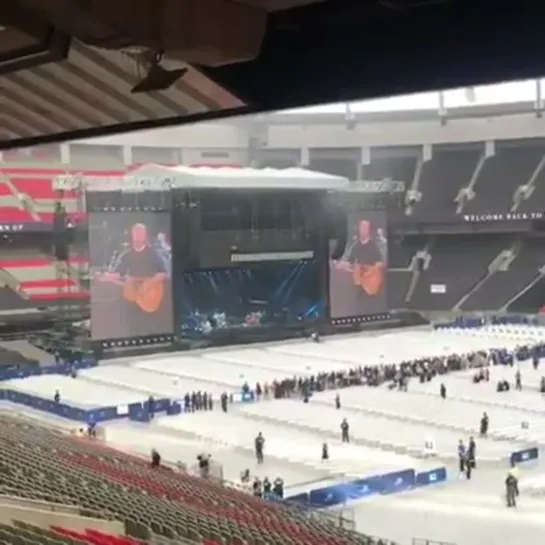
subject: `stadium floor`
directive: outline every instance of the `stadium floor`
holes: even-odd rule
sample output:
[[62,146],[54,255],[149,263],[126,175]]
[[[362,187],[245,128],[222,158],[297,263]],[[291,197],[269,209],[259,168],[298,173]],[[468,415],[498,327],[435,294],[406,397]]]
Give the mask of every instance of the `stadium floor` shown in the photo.
[[[363,500],[352,506],[357,528],[373,535],[380,535],[396,541],[403,545],[411,545],[414,536],[456,545],[504,545],[509,544],[542,545],[545,532],[545,500],[528,497],[523,494],[516,509],[508,509],[505,505],[503,495],[504,470],[483,469],[475,472],[470,483],[465,480],[395,495]],[[544,473],[543,465],[521,475],[521,482],[528,473]]]

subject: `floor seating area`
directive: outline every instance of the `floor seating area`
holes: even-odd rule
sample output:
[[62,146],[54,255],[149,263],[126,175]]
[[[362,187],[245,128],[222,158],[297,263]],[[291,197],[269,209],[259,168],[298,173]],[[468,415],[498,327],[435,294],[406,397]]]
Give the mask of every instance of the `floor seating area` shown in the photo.
[[[83,514],[97,518],[113,518],[124,522],[127,535],[137,539],[153,540],[154,536],[171,539],[186,539],[209,545],[237,544],[308,545],[318,543],[326,545],[377,545],[381,542],[323,522],[279,505],[256,499],[252,496],[184,473],[174,473],[168,470],[154,470],[144,461],[94,444],[55,434],[39,426],[0,415],[0,460],[3,469],[0,473],[0,486],[9,488],[11,495],[27,498],[38,498],[69,505],[81,505]],[[106,545],[107,538],[91,534],[87,541],[97,545]],[[78,541],[79,535],[71,537]]]
[[[418,462],[409,456],[392,452],[385,452],[363,444],[343,445],[340,441],[340,418],[338,413],[333,437],[307,430],[277,418],[252,418],[256,414],[271,415],[283,410],[284,401],[258,403],[249,407],[233,409],[227,415],[220,412],[194,414],[160,418],[157,423],[160,429],[190,434],[204,441],[213,441],[221,445],[225,445],[253,452],[255,438],[260,431],[266,439],[265,455],[290,463],[299,464],[310,469],[327,472],[330,476],[341,475],[353,478],[386,473],[392,471],[416,467]],[[321,446],[326,440],[330,448],[331,459],[325,464],[321,459]],[[303,410],[302,403],[293,402],[290,409],[298,411]],[[259,413],[259,407],[265,407],[269,410],[262,409]]]
[[133,367],[127,373],[127,366],[107,365],[80,371],[79,376],[80,380],[84,379],[89,385],[106,385],[141,393],[147,395],[152,395],[157,398],[180,398],[188,392],[198,391],[209,392],[217,401],[223,392],[229,393],[239,389],[237,388],[215,384],[185,377],[179,377],[158,372],[153,372]]
[[[430,428],[429,423],[415,423],[407,419],[395,421],[387,413],[385,416],[378,411],[374,414],[352,411],[347,407],[337,410],[332,406],[313,404],[315,403],[304,404],[300,401],[280,400],[272,404],[262,403],[245,406],[239,410],[250,417],[310,431],[317,435],[329,438],[340,437],[340,427],[343,417],[349,422],[353,443],[392,452],[403,453],[417,457],[424,457],[428,454],[424,444],[428,436],[432,435],[436,445],[437,456],[444,460],[456,461],[458,456],[456,449],[461,436],[461,431],[438,427]],[[523,446],[480,439],[479,444],[480,457],[482,461],[493,463],[507,460],[512,451],[523,448]],[[468,430],[467,434],[476,434],[478,427],[478,419],[480,415],[475,412],[475,428]]]
[[111,385],[93,384],[91,388],[88,382],[65,376],[45,374],[26,378],[3,381],[4,388],[50,400],[54,397],[56,390],[60,395],[60,401],[70,405],[85,408],[97,408],[114,405],[124,405],[132,403],[146,401],[149,395],[132,390],[128,390]]

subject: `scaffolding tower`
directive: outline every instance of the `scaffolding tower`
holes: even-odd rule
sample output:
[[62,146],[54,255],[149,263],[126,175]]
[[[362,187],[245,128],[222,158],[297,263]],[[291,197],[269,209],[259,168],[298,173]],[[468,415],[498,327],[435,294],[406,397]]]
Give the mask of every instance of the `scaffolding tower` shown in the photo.
[[53,223],[53,255],[55,260],[56,282],[56,302],[54,316],[55,329],[59,331],[65,331],[68,325],[77,320],[81,320],[89,316],[89,301],[81,296],[81,292],[88,292],[89,287],[88,272],[85,260],[87,252],[85,244],[86,231],[85,208],[85,198],[83,184],[78,184],[74,178],[71,191],[70,207],[68,211],[65,189],[58,189]]

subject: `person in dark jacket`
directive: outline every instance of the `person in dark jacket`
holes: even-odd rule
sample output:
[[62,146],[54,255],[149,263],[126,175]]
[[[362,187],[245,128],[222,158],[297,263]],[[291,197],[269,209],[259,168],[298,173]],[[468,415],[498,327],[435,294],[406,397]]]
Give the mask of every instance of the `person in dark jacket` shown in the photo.
[[349,425],[346,418],[345,417],[341,423],[341,441],[344,443],[348,443],[350,442],[349,429]]
[[476,469],[476,443],[473,436],[469,438],[467,454],[468,462],[472,469]]
[[488,416],[486,412],[484,412],[481,419],[480,424],[480,435],[484,437],[486,436],[488,431],[489,425],[489,420]]
[[322,461],[326,461],[329,459],[329,455],[328,444],[324,442],[322,446],[322,452],[321,457]]

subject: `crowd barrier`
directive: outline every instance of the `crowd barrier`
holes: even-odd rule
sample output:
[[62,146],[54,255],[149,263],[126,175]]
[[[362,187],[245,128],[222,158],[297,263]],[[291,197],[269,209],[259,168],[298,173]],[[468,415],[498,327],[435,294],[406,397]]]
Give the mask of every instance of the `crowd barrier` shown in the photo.
[[535,447],[530,448],[518,451],[512,452],[510,457],[510,461],[512,465],[516,465],[521,463],[533,461],[539,459],[539,448]]
[[90,360],[84,360],[84,361],[72,364],[65,363],[61,363],[54,365],[41,367],[37,366],[24,366],[17,368],[0,369],[0,381],[19,379],[46,374],[55,374],[68,375],[75,370],[88,369],[96,366],[97,362]]
[[[27,406],[33,409],[43,411],[67,419],[87,424],[92,423],[100,423],[125,418],[139,422],[150,422],[157,415],[176,415],[183,413],[183,402],[178,399],[154,399],[152,409],[148,400],[125,405],[119,405],[88,409],[61,402],[55,402],[52,394],[51,399],[47,399],[17,390],[0,388],[0,400],[3,400]],[[72,364],[65,363],[42,367],[22,367],[18,369],[0,370],[0,381],[26,378],[46,374],[70,375],[75,371],[86,369],[96,366],[96,362],[88,360]],[[234,393],[232,403],[250,403],[256,400],[254,391]]]
[[447,472],[445,466],[417,473],[414,469],[409,469],[360,479],[327,487],[315,489],[288,497],[284,500],[291,504],[297,504],[313,508],[326,508],[375,495],[383,495],[397,493],[418,487],[441,483],[447,481]]
[[488,325],[535,325],[539,322],[537,316],[517,315],[501,315],[499,316],[482,317],[470,316],[460,316],[451,322],[435,324],[433,329],[443,329],[456,328],[469,329],[482,327]]

